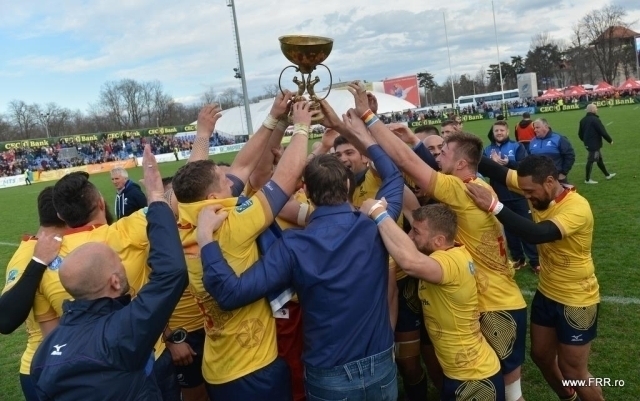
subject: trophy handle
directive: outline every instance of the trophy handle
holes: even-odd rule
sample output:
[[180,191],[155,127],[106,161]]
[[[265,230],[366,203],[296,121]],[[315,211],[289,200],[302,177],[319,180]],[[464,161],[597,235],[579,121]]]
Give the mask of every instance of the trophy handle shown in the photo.
[[319,66],[323,66],[328,71],[330,80],[327,93],[322,99],[318,99],[321,101],[321,100],[325,100],[329,95],[331,91],[332,81],[332,75],[330,70],[326,65],[322,64],[318,64]]
[[281,79],[283,74],[287,69],[291,68],[295,68],[297,73],[299,71],[298,67],[297,67],[293,65],[289,65],[282,70],[279,77],[278,85],[281,92],[284,96],[284,91],[282,90],[281,83]]

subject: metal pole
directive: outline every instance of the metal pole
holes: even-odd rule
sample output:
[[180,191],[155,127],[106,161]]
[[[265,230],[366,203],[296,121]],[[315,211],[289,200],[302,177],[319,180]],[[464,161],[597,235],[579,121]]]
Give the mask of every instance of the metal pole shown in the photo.
[[446,23],[446,16],[444,12],[443,13],[443,17],[445,33],[446,42],[447,46],[448,60],[450,72],[450,77],[451,85],[453,100],[452,104],[455,111],[456,106],[455,91],[454,89],[453,76],[451,64],[450,53],[448,38],[447,28]]
[[251,119],[249,100],[246,82],[245,73],[243,62],[240,39],[237,21],[235,6],[235,0],[228,0],[228,4],[232,9],[234,28],[236,40],[239,63],[239,66],[241,78],[243,92],[243,96],[245,112],[247,123],[247,128],[249,136],[253,135],[253,125]]
[[502,94],[502,99],[503,109],[505,105],[504,102],[505,102],[504,95],[503,78],[502,74],[500,56],[498,40],[497,29],[495,14],[494,1],[492,0],[492,8],[494,25],[494,29],[496,41],[496,44],[498,60],[499,73],[501,90]]

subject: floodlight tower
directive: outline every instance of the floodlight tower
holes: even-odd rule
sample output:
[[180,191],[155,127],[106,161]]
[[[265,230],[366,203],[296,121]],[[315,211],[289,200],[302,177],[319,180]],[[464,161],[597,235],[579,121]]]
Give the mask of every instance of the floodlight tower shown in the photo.
[[231,8],[234,31],[234,39],[236,43],[236,53],[238,64],[238,68],[234,68],[235,78],[240,78],[242,83],[243,99],[247,124],[247,130],[249,136],[253,135],[253,127],[251,119],[250,107],[245,74],[240,41],[239,32],[236,15],[235,2],[234,0],[227,0],[227,6]]

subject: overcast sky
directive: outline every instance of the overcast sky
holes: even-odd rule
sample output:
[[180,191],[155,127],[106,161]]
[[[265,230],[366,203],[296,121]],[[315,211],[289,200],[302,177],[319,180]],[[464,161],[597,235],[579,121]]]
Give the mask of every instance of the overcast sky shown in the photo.
[[[229,86],[240,86],[240,81],[232,77],[236,61],[232,20],[225,0],[69,0],[59,1],[23,0],[0,0],[0,113],[11,99],[20,99],[30,103],[56,102],[61,106],[86,110],[89,104],[97,100],[101,85],[106,81],[124,78],[161,81],[166,91],[179,101],[188,102],[196,99],[211,86],[220,91]],[[449,75],[443,20],[443,8],[424,0],[385,1],[339,0],[306,1],[284,0],[236,0],[238,22],[250,97],[261,94],[265,84],[276,83],[281,69],[289,64],[280,51],[278,37],[287,34],[307,34],[327,36],[335,39],[333,51],[325,63],[332,69],[334,81],[358,79],[377,80],[429,70],[440,83]],[[551,32],[553,37],[569,39],[572,27],[586,11],[603,6],[601,0],[497,0],[495,4],[501,60],[508,61],[511,55],[526,54],[532,36],[544,30]],[[474,73],[497,60],[491,4],[489,0],[457,0],[447,2],[447,26],[454,74]],[[640,0],[616,0],[613,2],[626,8],[631,22],[640,20]],[[327,76],[319,73],[323,84],[327,82]],[[636,23],[634,29],[640,32],[640,24]]]

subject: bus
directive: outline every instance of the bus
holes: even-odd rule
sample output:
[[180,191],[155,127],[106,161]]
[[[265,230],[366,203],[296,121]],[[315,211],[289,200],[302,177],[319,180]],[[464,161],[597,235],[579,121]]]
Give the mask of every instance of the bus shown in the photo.
[[492,104],[496,104],[502,101],[504,95],[504,101],[522,101],[519,97],[519,91],[516,89],[512,90],[507,90],[503,92],[502,91],[480,94],[460,96],[457,101],[457,107],[462,108],[469,107],[473,105],[477,106],[483,103]]

